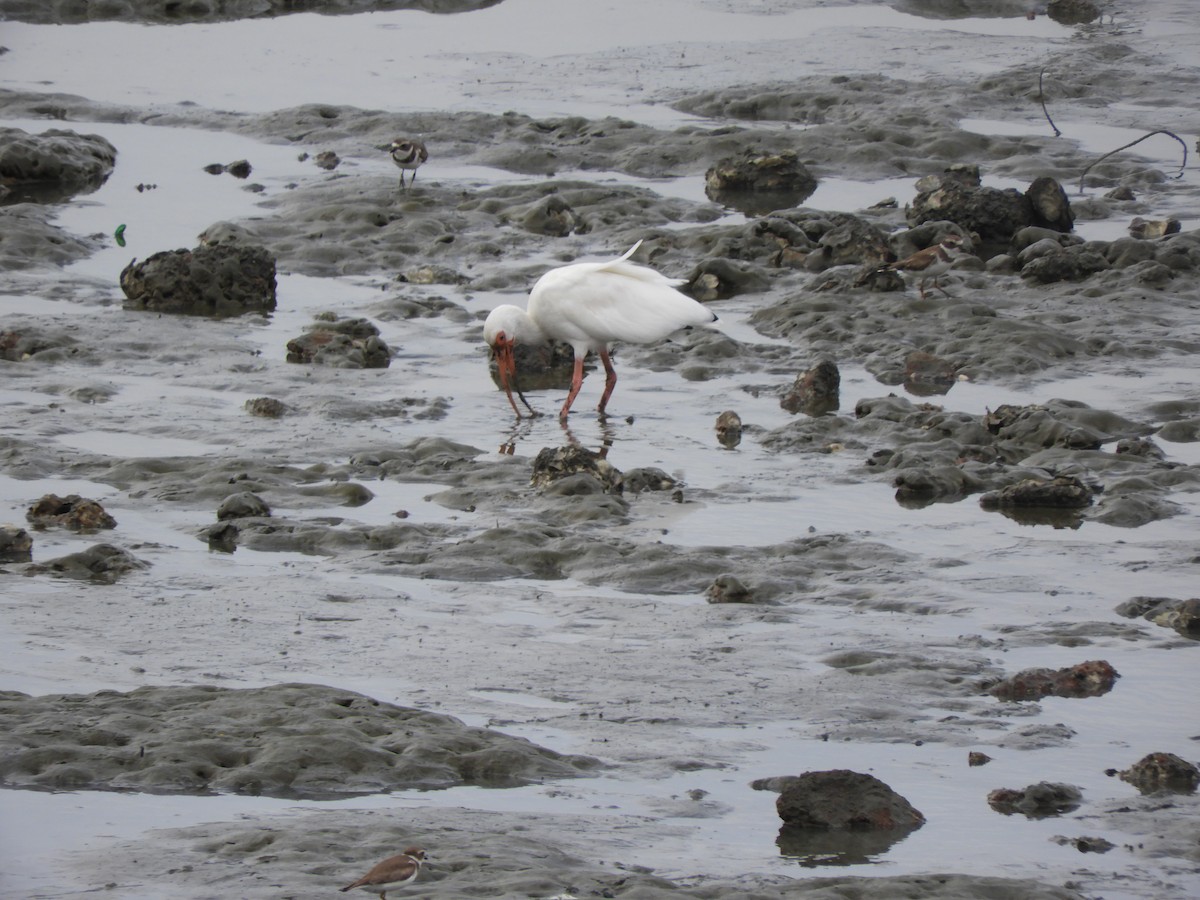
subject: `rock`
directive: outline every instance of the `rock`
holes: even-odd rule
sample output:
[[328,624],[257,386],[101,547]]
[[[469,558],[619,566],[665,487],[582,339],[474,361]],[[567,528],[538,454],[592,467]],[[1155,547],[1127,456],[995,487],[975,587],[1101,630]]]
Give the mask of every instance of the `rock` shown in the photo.
[[718,442],[727,449],[735,449],[740,443],[742,438],[743,426],[740,416],[734,411],[726,410],[717,417],[715,428]]
[[1071,232],[1075,218],[1071,208],[1067,194],[1059,182],[1049,176],[1042,176],[1035,179],[1025,191],[1025,195],[1030,203],[1034,225],[1047,228],[1057,232]]
[[604,493],[620,493],[623,489],[623,474],[598,453],[579,446],[571,445],[563,448],[543,448],[535,457],[531,482],[534,486],[547,487],[565,478],[582,475],[594,481]]
[[1059,248],[1082,243],[1082,239],[1076,235],[1061,233],[1055,229],[1034,225],[1030,225],[1015,232],[1011,240],[1008,251],[1011,255],[1018,256],[1028,247],[1043,241],[1050,241],[1044,246],[1048,248]]
[[1110,243],[1103,255],[1113,268],[1124,269],[1154,259],[1156,248],[1155,244],[1150,241],[1131,238],[1120,238]]
[[530,233],[554,237],[565,237],[580,229],[581,223],[575,212],[563,198],[556,194],[551,194],[533,207],[521,217],[521,226]]
[[918,183],[918,192],[906,215],[908,223],[913,227],[927,222],[944,220],[952,222],[965,231],[976,234],[985,245],[1007,245],[1019,229],[1035,224],[1032,206],[1028,197],[1011,188],[1003,190],[972,185],[960,176],[949,173],[922,180]]
[[1144,794],[1171,793],[1189,794],[1195,793],[1200,783],[1200,768],[1172,753],[1154,752],[1144,757],[1128,769],[1119,772],[1120,779],[1131,784]]
[[970,751],[968,755],[968,766],[975,767],[982,766],[992,761],[992,758],[986,754],[979,751]]
[[317,166],[325,170],[330,171],[337,168],[341,161],[337,153],[333,151],[322,151],[315,156],[314,161]]
[[51,129],[35,135],[18,128],[0,128],[0,184],[9,187],[6,203],[26,202],[57,203],[77,194],[93,192],[105,182],[113,170],[117,153],[116,147],[99,135],[82,135],[70,130]]
[[47,494],[34,503],[26,512],[26,519],[38,528],[58,526],[81,532],[92,532],[102,529],[111,529],[116,527],[117,521],[106,512],[98,502],[73,494],[66,497],[60,497],[54,494]]
[[254,416],[266,418],[280,418],[287,414],[290,408],[284,403],[276,398],[264,397],[250,398],[245,402],[244,407],[248,413]]
[[33,697],[11,691],[0,698],[0,779],[10,786],[50,788],[142,790],[163,793],[230,792],[259,795],[314,798],[468,784],[491,787],[515,786],[540,779],[577,776],[598,765],[593,758],[561,755],[520,738],[466,725],[449,716],[383,703],[354,692],[315,684],[285,684],[252,689],[228,689],[208,686],[144,687],[129,692],[103,691],[89,695],[55,695]]
[[807,257],[817,246],[814,240],[797,224],[784,216],[776,215],[769,215],[756,220],[754,227],[754,236],[769,245],[777,248],[769,258],[769,265],[779,268],[803,268]]
[[248,178],[252,171],[252,166],[247,160],[240,160],[227,164],[223,164],[215,163],[204,166],[204,172],[215,175],[227,173],[232,175],[237,178],[242,179]]
[[1185,637],[1200,639],[1200,599],[1193,598],[1179,603],[1171,609],[1161,612],[1149,620],[1158,625],[1172,628]]
[[815,366],[797,376],[790,390],[780,401],[781,407],[791,413],[802,412],[810,416],[819,416],[834,412],[840,407],[840,372],[836,364],[829,360],[823,360]]
[[[14,206],[0,205],[0,270],[11,271],[43,268],[47,266],[62,267],[91,255],[103,246],[98,236],[84,237],[72,234],[48,220],[57,214],[54,207],[21,203]],[[32,330],[28,325],[0,332],[0,353],[7,359],[21,359],[25,357],[11,354],[21,351],[10,344],[13,335],[27,334]],[[4,192],[0,188],[0,201]]]
[[29,566],[26,570],[27,574],[40,574],[44,573],[107,584],[113,584],[122,576],[130,572],[148,568],[148,564],[138,559],[122,548],[110,544],[103,543],[93,545],[85,550]]
[[271,511],[267,503],[259,496],[251,492],[246,491],[233,494],[226,498],[219,506],[217,512],[218,522],[237,518],[249,518],[270,517]]
[[[989,432],[1006,441],[1013,441],[1026,448],[1047,447],[1058,447],[1081,450],[1096,450],[1113,437],[1113,432],[1096,428],[1089,423],[1088,407],[1075,407],[1031,405],[1020,407],[1005,403],[993,410],[988,410],[983,419],[983,424]],[[1114,423],[1124,427],[1130,427],[1125,423]]]
[[633,494],[651,491],[665,491],[675,489],[678,485],[677,481],[661,469],[654,467],[640,467],[627,470],[622,474],[622,489]]
[[197,238],[201,247],[211,247],[236,244],[243,245],[255,245],[260,243],[255,234],[245,224],[222,221],[214,223],[204,230]]
[[948,360],[923,351],[911,351],[905,359],[903,384],[906,390],[916,396],[928,396],[946,394],[957,381],[957,366]]
[[7,525],[0,525],[0,563],[7,562],[29,562],[32,558],[32,539],[26,530],[18,526]]
[[261,247],[219,244],[190,250],[163,251],[141,262],[133,261],[120,274],[120,284],[127,298],[126,308],[175,314],[223,317],[238,316],[249,312],[266,313],[276,308],[276,276],[274,259]]
[[817,249],[805,257],[804,268],[811,272],[820,272],[836,266],[853,265],[877,267],[890,260],[892,251],[883,231],[860,217],[843,213],[833,213],[826,219],[808,223],[816,234]]
[[1100,696],[1111,691],[1119,675],[1107,661],[1089,661],[1058,670],[1038,668],[1023,671],[1000,682],[989,689],[989,693],[1001,700],[1016,701],[1036,700],[1049,696],[1080,698]]
[[1085,245],[1080,245],[1059,249],[1055,252],[1046,253],[1022,266],[1020,270],[1021,277],[1039,284],[1046,284],[1064,281],[1081,281],[1098,272],[1106,271],[1111,266],[1100,252]]
[[44,351],[57,349],[65,343],[69,346],[73,341],[62,336],[52,337],[35,330],[23,330],[0,330],[0,358],[12,362],[23,362]]
[[1115,453],[1148,460],[1163,460],[1167,457],[1162,449],[1151,440],[1143,438],[1123,438],[1116,443]]
[[1048,480],[1033,478],[1025,479],[997,490],[986,493],[980,498],[980,506],[989,510],[1018,507],[1035,507],[1059,509],[1081,509],[1093,504],[1093,490],[1073,476],[1058,476]]
[[332,321],[319,317],[317,322],[304,334],[287,342],[287,362],[354,369],[371,368],[389,368],[391,360],[391,350],[381,337],[377,326],[364,318],[339,318]]
[[201,530],[199,537],[207,543],[210,549],[218,552],[231,553],[236,551],[241,531],[238,526],[231,521],[227,521],[210,525]]
[[818,181],[799,161],[796,152],[787,150],[774,154],[762,154],[748,149],[742,156],[724,158],[707,170],[705,177],[705,193],[711,200],[739,210],[749,215],[764,215],[773,211],[797,206],[815,191]]
[[1070,838],[1063,836],[1055,836],[1054,841],[1061,845],[1071,846],[1082,853],[1092,852],[1097,853],[1106,853],[1115,848],[1115,844],[1102,837],[1084,837]]
[[1173,218],[1164,220],[1147,220],[1136,216],[1132,221],[1128,229],[1131,236],[1136,239],[1151,240],[1159,238],[1169,234],[1179,233],[1181,229],[1181,224],[1179,220]]
[[1060,815],[1077,809],[1082,801],[1082,792],[1076,787],[1069,784],[1041,782],[1022,789],[995,789],[988,794],[988,804],[995,810],[1005,815],[1020,813],[1031,819],[1040,819]]
[[1064,25],[1070,25],[1085,24],[1093,21],[1100,16],[1100,11],[1094,0],[1049,0],[1046,9],[1047,15],[1053,20]]
[[723,258],[708,259],[698,265],[687,278],[687,292],[695,299],[702,302],[728,298],[742,294],[763,292],[771,286],[766,275],[751,264],[738,262]]
[[755,602],[754,595],[736,576],[726,574],[717,577],[706,593],[707,602],[711,604],[732,603],[743,603],[747,604]]
[[423,285],[441,284],[446,285],[459,285],[468,283],[470,279],[461,273],[449,267],[436,265],[427,265],[410,269],[398,276],[397,280],[405,283]]
[[781,819],[789,826],[807,829],[836,830],[910,829],[924,824],[925,817],[905,799],[876,777],[848,770],[811,771],[799,776],[782,790],[776,802],[777,811]]

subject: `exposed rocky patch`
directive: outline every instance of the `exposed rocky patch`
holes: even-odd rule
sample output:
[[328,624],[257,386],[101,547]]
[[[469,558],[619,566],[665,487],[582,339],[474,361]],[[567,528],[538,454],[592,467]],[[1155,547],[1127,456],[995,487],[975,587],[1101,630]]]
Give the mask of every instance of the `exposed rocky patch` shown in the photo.
[[91,532],[103,529],[114,529],[117,524],[116,520],[108,514],[98,502],[74,494],[63,497],[53,494],[48,494],[36,501],[26,513],[26,519],[38,528],[63,527],[76,531]]
[[120,273],[120,285],[128,300],[126,307],[130,309],[198,316],[236,316],[251,312],[266,313],[276,308],[276,272],[274,259],[264,249],[255,247],[219,245],[159,252],[141,262],[133,261]]
[[988,803],[993,809],[1005,815],[1020,813],[1031,819],[1037,819],[1061,815],[1077,809],[1082,801],[1082,792],[1073,785],[1043,782],[1021,789],[995,789],[988,794]]
[[394,706],[348,691],[316,685],[294,684],[239,690],[210,687],[146,687],[127,693],[105,691],[90,695],[31,697],[9,691],[0,702],[4,736],[0,739],[0,779],[9,786],[72,789],[128,789],[175,792],[223,791],[271,796],[315,797],[469,784],[500,788],[546,777],[570,777],[596,768],[593,758],[560,755],[526,741],[481,728],[470,728],[450,716]]
[[77,194],[93,192],[111,175],[118,150],[108,141],[96,134],[82,135],[66,129],[49,129],[39,134],[30,134],[18,128],[0,128],[0,203],[9,204],[30,202],[45,203],[59,202]]
[[1072,697],[1077,698],[1101,696],[1111,690],[1119,676],[1110,664],[1104,661],[1090,661],[1059,670],[1033,669],[1016,674],[991,687],[989,692],[998,699],[1016,701],[1037,700],[1047,696]]

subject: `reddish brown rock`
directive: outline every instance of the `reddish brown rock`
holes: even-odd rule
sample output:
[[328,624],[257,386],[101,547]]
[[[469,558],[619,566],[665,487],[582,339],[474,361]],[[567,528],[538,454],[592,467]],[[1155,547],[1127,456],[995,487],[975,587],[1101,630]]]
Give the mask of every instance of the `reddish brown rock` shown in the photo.
[[1005,815],[1020,813],[1031,819],[1037,819],[1060,815],[1078,808],[1082,800],[1081,791],[1072,785],[1057,783],[1042,782],[1022,789],[1012,789],[1004,788],[991,791],[988,795],[988,804],[995,810]]
[[1026,670],[993,686],[989,692],[998,699],[1016,701],[1037,700],[1047,696],[1078,698],[1100,696],[1110,691],[1119,675],[1107,661],[1087,661],[1077,665],[1057,670],[1041,668]]
[[1172,753],[1154,752],[1144,757],[1128,769],[1121,771],[1118,777],[1134,786],[1143,794],[1166,793],[1194,793],[1200,785],[1200,769],[1195,765]]
[[840,372],[836,364],[828,360],[823,360],[813,367],[797,376],[790,391],[781,399],[780,404],[783,409],[793,413],[802,412],[811,416],[821,415],[837,410],[840,405]]
[[58,526],[81,532],[93,532],[98,530],[115,528],[117,524],[116,520],[104,510],[98,502],[74,494],[63,497],[53,494],[47,494],[34,503],[26,513],[26,519],[39,528]]
[[875,776],[847,770],[831,770],[806,773],[788,782],[777,799],[776,805],[779,816],[788,826],[822,830],[850,829],[859,830],[913,828],[924,824],[926,818],[904,798]]

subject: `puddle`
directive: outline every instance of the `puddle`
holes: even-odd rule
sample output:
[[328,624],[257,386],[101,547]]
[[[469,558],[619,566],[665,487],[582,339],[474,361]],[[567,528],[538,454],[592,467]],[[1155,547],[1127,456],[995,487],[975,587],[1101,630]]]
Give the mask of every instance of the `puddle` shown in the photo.
[[120,432],[87,431],[57,436],[56,440],[60,444],[93,453],[129,459],[163,457],[212,456],[229,448],[223,446],[176,438],[157,437]]
[[[217,221],[251,216],[264,195],[246,190],[247,184],[260,183],[266,188],[265,196],[283,189],[286,183],[311,170],[312,163],[300,163],[296,148],[266,144],[233,134],[162,126],[92,122],[73,125],[42,119],[0,119],[3,124],[37,134],[51,128],[71,127],[80,132],[99,134],[118,148],[117,162],[111,175],[98,190],[58,206],[57,224],[74,234],[107,236],[103,249],[68,268],[67,272],[105,278],[114,288],[114,297],[123,298],[117,284],[120,271],[134,258],[144,258],[167,248],[195,248],[198,235]],[[203,170],[210,163],[225,164],[246,158],[255,169],[245,181],[227,174],[211,175]],[[112,235],[123,223],[126,246],[118,246]]]

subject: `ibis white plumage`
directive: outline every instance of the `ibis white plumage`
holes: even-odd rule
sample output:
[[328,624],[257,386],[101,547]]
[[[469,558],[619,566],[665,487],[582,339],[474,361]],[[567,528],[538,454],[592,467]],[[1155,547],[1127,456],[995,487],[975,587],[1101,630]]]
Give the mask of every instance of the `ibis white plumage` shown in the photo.
[[597,352],[606,371],[606,386],[597,409],[603,414],[618,379],[610,357],[610,347],[614,342],[654,343],[685,327],[709,324],[718,318],[710,310],[675,289],[683,282],[628,260],[641,244],[641,240],[622,256],[605,262],[576,263],[549,270],[534,284],[526,311],[511,305],[498,306],[485,320],[484,337],[496,357],[501,383],[518,418],[521,414],[512,395],[516,371],[513,348],[519,343],[543,343],[551,339],[571,344],[575,355],[571,387],[559,417],[565,420],[582,385],[584,361],[588,352]]

